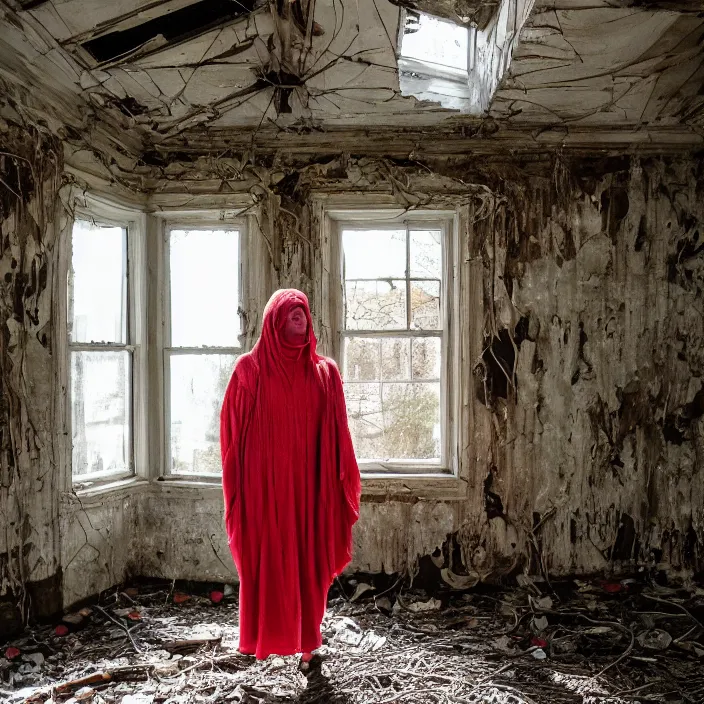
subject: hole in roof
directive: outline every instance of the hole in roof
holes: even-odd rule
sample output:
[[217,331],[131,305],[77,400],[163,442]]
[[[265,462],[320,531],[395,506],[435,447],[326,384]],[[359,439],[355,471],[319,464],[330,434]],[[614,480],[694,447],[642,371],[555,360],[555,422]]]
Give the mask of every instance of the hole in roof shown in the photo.
[[33,9],[47,2],[47,0],[19,0],[20,8],[25,11]]
[[415,60],[445,68],[454,69],[460,71],[468,71],[468,56],[469,34],[467,28],[439,18],[407,10],[401,40],[401,46],[400,53],[402,57]]
[[110,61],[129,53],[154,40],[160,40],[153,48],[160,48],[187,39],[224,24],[250,12],[254,9],[257,0],[201,0],[191,5],[150,20],[142,24],[106,34],[83,43],[82,47],[99,63]]

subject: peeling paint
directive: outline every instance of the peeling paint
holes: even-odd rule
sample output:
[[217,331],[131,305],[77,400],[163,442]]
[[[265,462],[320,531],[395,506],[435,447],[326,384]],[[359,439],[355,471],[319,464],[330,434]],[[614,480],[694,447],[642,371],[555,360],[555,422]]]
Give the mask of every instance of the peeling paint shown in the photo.
[[[64,492],[69,478],[61,476],[61,424],[55,409],[67,392],[54,383],[59,325],[55,316],[57,241],[66,219],[57,197],[63,181],[157,208],[161,197],[183,196],[183,203],[225,202],[229,194],[249,194],[257,207],[264,289],[291,284],[311,294],[324,347],[332,333],[323,324],[318,195],[382,194],[400,208],[460,208],[467,215],[460,239],[464,265],[473,273],[461,293],[463,302],[475,290],[476,352],[464,359],[469,388],[461,389],[472,430],[467,453],[466,497],[452,500],[414,492],[375,492],[365,500],[355,536],[355,570],[415,573],[422,557],[490,582],[523,570],[550,576],[661,568],[678,577],[704,570],[704,326],[702,246],[704,219],[701,155],[689,153],[701,121],[701,50],[694,48],[703,20],[693,12],[624,1],[579,9],[573,1],[538,5],[522,35],[511,73],[491,107],[496,119],[479,123],[454,116],[443,130],[427,128],[450,115],[398,96],[393,40],[398,8],[366,1],[354,43],[347,27],[328,45],[335,19],[329,7],[316,14],[316,61],[332,61],[326,71],[307,78],[284,61],[303,49],[291,23],[266,12],[184,44],[109,70],[78,70],[56,40],[57,12],[75,11],[76,3],[48,4],[37,16],[52,24],[48,29],[3,7],[0,141],[0,513],[0,601],[26,617],[33,604],[52,609],[61,598],[68,604],[119,581],[127,574],[233,580],[234,576],[222,527],[221,497],[215,488],[202,493],[159,487],[157,481],[85,501]],[[593,40],[612,22],[625,31],[607,61],[596,44],[578,45],[586,22]],[[258,310],[247,311],[247,339],[256,335]],[[45,93],[36,72],[62,76]],[[342,89],[350,95],[333,108],[319,106]],[[622,151],[635,138],[644,142],[638,151]],[[347,51],[375,58],[351,63]],[[74,13],[71,36],[84,31]],[[664,144],[680,155],[662,156]],[[253,68],[247,61],[264,51]]]
[[60,606],[60,592],[52,593],[60,567],[55,526],[58,519],[58,472],[54,443],[52,356],[52,310],[54,290],[53,253],[58,232],[54,222],[62,169],[61,148],[56,138],[40,133],[30,125],[20,126],[2,122],[0,128],[0,513],[0,596],[8,596],[24,620],[31,613],[41,615]]
[[[259,167],[240,159],[169,163],[179,187],[206,194],[222,190],[210,178],[227,163],[238,166],[228,189],[261,187],[268,244],[283,255],[277,259],[273,285],[298,285],[316,299],[315,256],[319,235],[307,214],[312,193],[387,192],[403,207],[449,205],[468,200],[483,211],[463,247],[482,263],[485,353],[464,362],[478,371],[476,391],[469,397],[475,413],[487,414],[487,430],[472,439],[479,462],[471,471],[467,501],[440,502],[422,498],[368,497],[355,533],[355,570],[414,573],[420,558],[440,550],[451,569],[491,581],[522,570],[553,576],[627,571],[643,567],[684,575],[702,569],[704,477],[699,469],[704,325],[697,251],[704,221],[704,202],[698,161],[690,159],[621,157],[604,159],[553,155],[538,168],[530,161],[437,161],[422,165],[370,158],[290,159]],[[182,554],[207,561],[209,574],[218,574],[219,557],[171,545],[155,564],[152,550],[143,556],[147,570],[175,576]],[[204,498],[188,532],[213,534],[220,519],[220,498]],[[189,511],[187,498],[151,500],[148,514],[170,525]],[[167,177],[158,182],[159,190],[174,192]]]

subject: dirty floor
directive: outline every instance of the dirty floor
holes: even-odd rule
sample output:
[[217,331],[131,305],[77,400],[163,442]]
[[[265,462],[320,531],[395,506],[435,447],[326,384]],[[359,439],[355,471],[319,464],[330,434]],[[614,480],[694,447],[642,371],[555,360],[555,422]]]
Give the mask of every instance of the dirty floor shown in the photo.
[[66,616],[63,622],[36,628],[0,648],[0,700],[14,703],[169,704],[236,702],[247,704],[393,704],[449,704],[484,703],[498,704],[676,702],[702,704],[704,697],[704,591],[696,585],[675,589],[648,581],[541,583],[519,577],[519,584],[508,590],[437,590],[433,595],[404,587],[405,582],[379,586],[359,578],[334,585],[324,626],[325,643],[319,658],[307,672],[301,671],[297,658],[271,658],[261,663],[237,653],[237,595],[231,586],[143,582],[114,588],[83,609]]

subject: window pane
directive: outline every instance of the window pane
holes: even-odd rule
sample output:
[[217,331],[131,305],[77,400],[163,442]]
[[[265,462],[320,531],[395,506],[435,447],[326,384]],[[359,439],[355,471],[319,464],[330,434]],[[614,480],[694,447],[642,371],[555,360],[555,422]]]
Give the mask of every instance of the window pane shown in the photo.
[[380,340],[376,339],[356,338],[346,338],[344,342],[345,346],[344,355],[344,380],[349,381],[380,381]]
[[348,419],[356,455],[358,459],[373,459],[379,457],[383,447],[383,419],[381,399],[381,384],[365,383],[346,383],[344,388],[347,403]]
[[439,380],[441,375],[441,338],[417,338],[412,340],[412,375],[414,380]]
[[346,282],[346,330],[381,330],[406,329],[406,281],[377,281],[363,282]]
[[342,230],[342,237],[345,269],[345,279],[383,279],[402,278],[406,276],[406,232],[404,228],[399,230]]
[[176,347],[190,347],[213,346],[236,347],[241,329],[239,313],[239,232],[235,230],[172,230],[170,236],[171,346]]
[[383,385],[382,396],[383,416],[384,420],[383,431],[384,443],[382,459],[396,459],[439,460],[441,432],[440,417],[440,383],[388,383]]
[[430,230],[428,231],[411,231],[410,236],[410,277],[442,279],[442,261],[441,230]]
[[131,411],[131,354],[126,351],[71,352],[71,389],[73,448],[72,453],[73,476],[101,473],[123,472],[130,470],[131,458],[130,419]]
[[440,383],[345,383],[345,390],[350,428],[357,457],[361,460],[375,460],[385,462],[400,460],[440,461],[441,456]]
[[410,340],[407,338],[386,338],[381,341],[382,349],[382,379],[387,381],[392,380],[410,380],[409,365],[410,358],[409,354],[410,348]]
[[219,420],[223,398],[237,357],[232,355],[209,354],[189,355],[171,354],[170,358],[170,427],[171,471],[175,473],[197,474],[221,472],[221,460],[219,438]]
[[69,340],[75,343],[89,343],[93,342],[127,344],[127,260],[126,249],[127,233],[125,228],[101,226],[78,220],[74,224],[72,234],[72,264],[69,280]]
[[440,282],[420,281],[413,281],[411,284],[411,327],[415,330],[436,330],[441,329],[440,310]]

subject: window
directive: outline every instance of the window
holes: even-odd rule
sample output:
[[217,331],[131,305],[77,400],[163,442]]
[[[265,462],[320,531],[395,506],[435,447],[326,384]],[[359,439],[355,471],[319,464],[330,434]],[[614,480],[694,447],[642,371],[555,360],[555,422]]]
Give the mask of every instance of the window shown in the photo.
[[[448,21],[417,12],[406,10],[400,45],[400,56],[408,62],[407,67],[457,78],[466,80],[469,67],[468,56],[470,41],[470,30],[466,27],[454,24]],[[412,62],[418,62],[415,67]]]
[[447,366],[449,348],[448,288],[449,239],[450,223],[436,222],[412,221],[390,225],[379,223],[341,223],[339,227],[342,255],[343,300],[341,357],[350,426],[358,459],[366,471],[424,472],[450,470],[449,452]]
[[499,85],[507,74],[521,31],[532,7],[531,3],[517,4],[511,0],[493,0],[478,5],[472,15],[459,18],[464,24],[458,24],[413,10],[402,10],[397,42],[398,52],[399,85],[402,95],[439,103],[443,108],[474,115],[483,115],[489,110]]
[[402,20],[398,41],[399,51],[398,62],[400,87],[402,95],[414,96],[420,99],[438,102],[443,107],[466,113],[481,113],[485,106],[476,104],[476,96],[470,80],[476,41],[476,30],[418,12],[407,10],[402,12]]
[[167,473],[174,475],[219,475],[221,471],[219,436],[219,417],[221,405],[237,356],[241,353],[241,324],[239,312],[241,293],[240,253],[242,227],[235,225],[220,228],[172,224],[166,228],[166,245],[167,295],[164,361],[166,408]]
[[133,347],[131,338],[129,314],[129,287],[128,230],[126,226],[80,220],[75,221],[72,232],[71,264],[68,279],[68,328],[70,359],[70,392],[72,439],[72,470],[74,479],[95,479],[130,473],[133,469],[132,406]]

